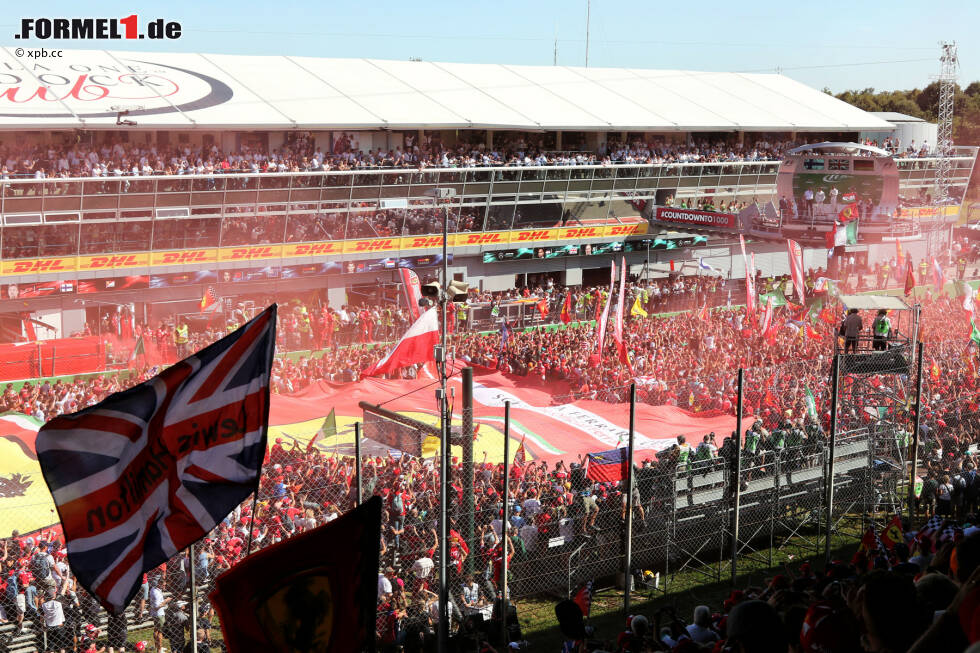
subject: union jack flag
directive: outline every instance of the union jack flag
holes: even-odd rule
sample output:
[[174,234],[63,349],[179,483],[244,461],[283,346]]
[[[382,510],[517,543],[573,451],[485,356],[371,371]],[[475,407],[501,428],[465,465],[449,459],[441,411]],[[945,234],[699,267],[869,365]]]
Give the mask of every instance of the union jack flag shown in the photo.
[[244,326],[142,384],[110,396],[100,403],[77,413],[56,417],[40,429],[36,441],[39,464],[58,510],[67,544],[69,566],[82,585],[112,612],[120,614],[139,589],[142,576],[206,535],[257,487],[265,450],[269,408],[269,381],[275,346],[276,305],[272,305]]

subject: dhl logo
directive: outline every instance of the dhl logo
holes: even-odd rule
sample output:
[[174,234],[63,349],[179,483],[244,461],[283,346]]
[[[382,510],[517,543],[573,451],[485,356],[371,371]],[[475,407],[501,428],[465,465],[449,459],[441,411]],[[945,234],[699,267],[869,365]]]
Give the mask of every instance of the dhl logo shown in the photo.
[[526,231],[518,232],[516,240],[519,241],[543,241],[552,239],[552,233],[548,230],[541,230],[539,231]]
[[140,265],[136,255],[123,255],[119,256],[96,256],[91,258],[87,267],[91,269],[130,267]]
[[474,234],[457,235],[458,240],[456,244],[463,245],[480,245],[498,243],[504,242],[501,234],[497,233],[489,233],[483,234],[478,233]]
[[325,254],[340,253],[340,247],[335,243],[318,243],[314,244],[303,244],[295,246],[295,256],[301,256],[320,255]]
[[261,258],[268,258],[273,256],[273,249],[270,247],[249,247],[245,248],[233,248],[230,259],[235,260]]
[[584,238],[601,237],[602,235],[601,229],[595,228],[567,228],[565,231],[565,238]]
[[60,271],[70,269],[64,265],[65,259],[49,259],[47,260],[34,260],[14,261],[12,267],[12,272],[18,273]]
[[358,241],[355,246],[355,251],[374,251],[396,249],[395,241],[392,239],[382,239],[384,240],[370,241]]
[[162,253],[160,263],[165,264],[178,264],[204,262],[208,262],[207,252],[202,249],[197,251],[167,252]]
[[442,237],[416,237],[411,242],[410,248],[430,248],[441,247],[442,243]]
[[623,225],[621,226],[615,226],[609,227],[609,235],[611,236],[630,235],[639,232],[639,225]]

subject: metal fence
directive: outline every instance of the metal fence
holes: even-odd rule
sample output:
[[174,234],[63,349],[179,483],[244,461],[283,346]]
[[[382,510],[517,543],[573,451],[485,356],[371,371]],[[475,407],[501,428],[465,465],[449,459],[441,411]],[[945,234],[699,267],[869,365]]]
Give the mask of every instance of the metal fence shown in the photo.
[[[506,538],[508,600],[542,596],[566,598],[589,580],[601,585],[643,587],[669,595],[681,574],[708,582],[737,577],[740,567],[756,562],[771,565],[776,553],[787,548],[802,554],[828,554],[831,535],[858,538],[869,527],[882,524],[894,514],[909,516],[909,485],[915,475],[949,473],[977,438],[976,351],[964,358],[963,347],[940,343],[924,347],[925,360],[943,360],[939,376],[906,351],[907,369],[896,371],[878,351],[841,355],[835,384],[832,357],[668,381],[644,381],[635,385],[636,429],[607,447],[634,463],[605,478],[580,457],[553,455],[538,459],[519,453],[519,428],[510,432],[509,470],[503,467],[505,435],[491,439],[487,455],[478,460],[468,454],[466,426],[452,451],[449,479],[447,577],[453,628],[483,623],[491,633],[500,633]],[[377,622],[379,643],[390,648],[398,637],[406,650],[420,650],[421,641],[435,637],[441,553],[438,534],[440,463],[428,447],[422,457],[400,455],[381,442],[361,437],[357,449],[353,432],[345,430],[309,449],[299,441],[275,446],[263,471],[254,520],[250,498],[193,550],[151,573],[124,617],[110,617],[66,575],[53,583],[66,617],[64,626],[47,628],[42,614],[48,582],[24,576],[11,586],[11,578],[33,568],[24,533],[6,541],[7,555],[1,562],[6,622],[0,626],[0,640],[9,652],[71,649],[93,638],[102,646],[131,649],[141,641],[179,651],[191,635],[190,574],[192,564],[200,591],[196,616],[200,637],[217,642],[221,636],[206,596],[213,579],[243,556],[334,518],[355,505],[359,496],[380,495],[384,502]],[[690,416],[720,420],[726,431],[670,433],[648,411],[670,402]],[[555,399],[552,408],[567,411],[581,401],[604,402],[617,411],[630,411],[630,385]],[[16,513],[0,514],[4,535],[19,527]],[[914,497],[921,516],[935,507],[932,499]],[[965,494],[951,510],[964,511],[977,500]],[[866,368],[856,368],[853,356],[868,356]],[[521,639],[519,627],[512,624],[507,639]],[[925,381],[921,402],[914,391],[921,376]],[[64,570],[62,555],[54,553],[55,566]],[[948,395],[959,384],[971,391]],[[493,421],[478,410],[472,419]],[[916,446],[923,466],[913,463]],[[664,437],[677,443],[664,448]]]

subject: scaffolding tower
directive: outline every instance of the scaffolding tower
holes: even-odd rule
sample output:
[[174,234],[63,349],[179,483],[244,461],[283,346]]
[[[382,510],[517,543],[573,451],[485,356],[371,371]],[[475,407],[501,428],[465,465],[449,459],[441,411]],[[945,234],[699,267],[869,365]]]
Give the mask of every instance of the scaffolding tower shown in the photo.
[[[905,490],[909,462],[907,452],[913,428],[912,410],[915,391],[915,344],[918,327],[918,306],[910,307],[896,296],[843,295],[839,298],[847,309],[858,309],[866,330],[850,346],[840,337],[835,347],[835,356],[839,357],[839,382],[836,439],[837,447],[866,438],[868,442],[866,467],[851,472],[861,478],[855,479],[863,490],[855,495],[848,510],[842,510],[835,521],[861,521],[863,531],[871,526],[879,533],[893,515],[906,515]],[[881,309],[886,310],[892,327],[887,337],[875,338],[872,329],[873,321]]]
[[957,47],[955,41],[949,42],[940,42],[942,53],[940,58],[941,66],[940,74],[935,78],[939,83],[939,97],[936,154],[937,158],[935,177],[936,188],[935,201],[937,207],[945,207],[950,201],[949,191],[953,149],[953,126],[954,98],[956,86],[958,64]]

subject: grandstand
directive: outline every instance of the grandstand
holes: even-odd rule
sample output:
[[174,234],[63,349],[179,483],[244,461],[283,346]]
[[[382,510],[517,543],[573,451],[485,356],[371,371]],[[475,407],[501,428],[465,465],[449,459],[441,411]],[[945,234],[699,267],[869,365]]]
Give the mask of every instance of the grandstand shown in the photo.
[[[700,209],[723,215],[724,228],[698,230],[712,248],[695,251],[724,269],[741,209],[774,200],[779,159],[790,146],[808,142],[856,140],[860,132],[888,130],[891,124],[781,75],[180,54],[67,51],[64,59],[28,70],[16,64],[0,78],[0,156],[4,186],[0,199],[1,313],[25,312],[51,325],[39,337],[63,337],[79,330],[99,301],[123,304],[150,323],[177,312],[191,312],[208,285],[229,302],[242,294],[277,289],[288,279],[292,290],[325,290],[334,306],[354,289],[391,284],[393,268],[437,265],[443,216],[449,214],[451,271],[483,290],[502,290],[547,275],[568,286],[595,281],[611,255],[626,252],[633,269],[666,270],[668,261],[693,255],[662,251],[688,243]],[[928,152],[916,152],[914,161],[902,162],[903,185],[921,184],[933,164]],[[953,190],[965,188],[976,151],[962,151]],[[531,242],[540,254],[517,262]],[[681,220],[663,219],[662,206]]]

